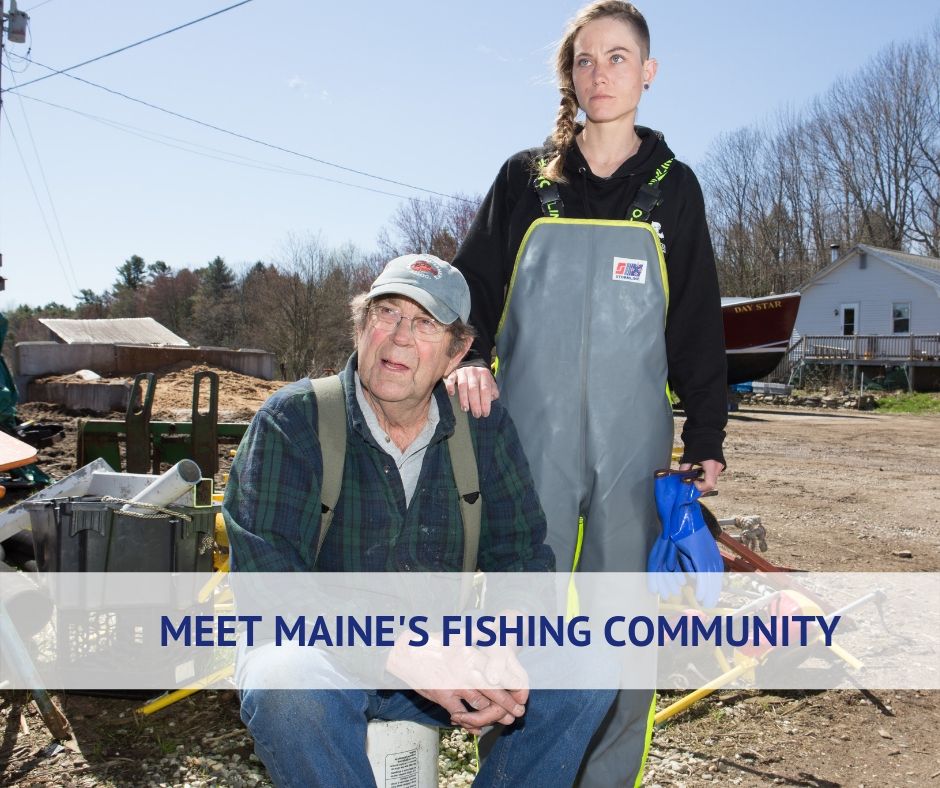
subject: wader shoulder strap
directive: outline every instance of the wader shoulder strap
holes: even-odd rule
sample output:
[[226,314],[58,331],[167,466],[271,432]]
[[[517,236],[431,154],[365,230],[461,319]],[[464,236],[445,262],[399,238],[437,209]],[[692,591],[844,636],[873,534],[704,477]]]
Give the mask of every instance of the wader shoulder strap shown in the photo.
[[[626,217],[630,220],[642,222],[649,222],[653,210],[663,202],[659,184],[665,177],[673,162],[673,158],[660,165],[649,181],[642,185],[626,213]],[[564,208],[557,185],[553,182],[537,175],[533,182],[534,187],[541,204],[543,216],[554,218],[562,217]],[[545,159],[539,159],[537,163],[541,168],[547,163]]]
[[648,182],[642,185],[628,210],[626,215],[629,220],[644,222],[649,222],[653,210],[661,204],[663,199],[659,185],[667,174],[674,160],[669,159],[657,168],[654,174]]
[[346,447],[346,423],[345,396],[339,377],[335,375],[329,377],[317,379],[311,381],[317,402],[318,412],[318,433],[321,450],[323,468],[321,484],[321,517],[315,564],[332,521],[341,489]]
[[455,419],[455,430],[453,435],[448,441],[448,445],[453,474],[459,497],[459,501],[464,533],[464,545],[463,572],[474,572],[477,567],[478,549],[481,524],[481,516],[482,506],[477,464],[469,429],[469,420],[466,412],[461,409],[457,395],[450,397]]
[[641,222],[649,222],[652,211],[662,202],[662,198],[658,184],[652,184],[646,183],[641,186],[628,211],[627,216],[630,220]]
[[[533,181],[533,185],[541,204],[543,215],[549,218],[562,218],[564,207],[562,202],[557,184],[539,175],[537,175]],[[540,169],[547,165],[547,160],[544,158],[539,158],[536,163]]]

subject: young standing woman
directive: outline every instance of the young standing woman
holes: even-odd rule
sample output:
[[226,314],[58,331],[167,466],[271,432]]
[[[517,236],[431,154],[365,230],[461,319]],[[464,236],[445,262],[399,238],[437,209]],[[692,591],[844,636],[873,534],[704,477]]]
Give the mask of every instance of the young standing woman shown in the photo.
[[[641,97],[654,81],[658,64],[649,56],[650,38],[646,20],[632,4],[607,0],[584,7],[570,24],[555,56],[561,99],[554,131],[545,146],[511,156],[497,175],[454,262],[467,278],[472,298],[471,321],[480,333],[467,362],[447,382],[458,387],[462,405],[478,416],[488,414],[490,401],[498,395],[513,415],[548,519],[549,539],[559,568],[576,565],[579,571],[645,572],[647,557],[660,529],[654,505],[653,471],[670,465],[674,424],[667,389],[679,396],[686,412],[680,468],[701,465],[705,478],[696,484],[704,492],[714,488],[724,464],[722,449],[726,419],[726,367],[718,284],[700,187],[691,169],[674,158],[661,133],[634,124]],[[582,767],[581,786],[639,785],[650,732],[653,691],[623,691],[619,695]],[[488,369],[494,345],[498,361],[495,380]],[[575,122],[580,107],[584,123]]]

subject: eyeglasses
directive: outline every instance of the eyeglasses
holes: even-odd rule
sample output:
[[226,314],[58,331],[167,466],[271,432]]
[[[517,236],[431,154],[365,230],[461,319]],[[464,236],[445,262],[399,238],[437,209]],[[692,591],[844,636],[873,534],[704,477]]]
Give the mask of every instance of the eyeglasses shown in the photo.
[[444,335],[445,325],[426,315],[419,314],[409,318],[402,314],[399,309],[384,304],[377,304],[369,307],[369,315],[376,324],[390,331],[395,331],[403,319],[410,321],[412,335],[417,338],[432,341],[438,340]]

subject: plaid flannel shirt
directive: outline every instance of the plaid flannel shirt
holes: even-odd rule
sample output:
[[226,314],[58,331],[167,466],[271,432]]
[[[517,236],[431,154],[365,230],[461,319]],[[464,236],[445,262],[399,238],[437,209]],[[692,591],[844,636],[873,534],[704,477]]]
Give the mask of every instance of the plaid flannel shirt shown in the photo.
[[[323,464],[317,430],[317,404],[308,378],[289,384],[269,398],[254,418],[236,454],[225,493],[223,511],[230,544],[233,571],[313,571],[350,572],[417,571],[460,571],[463,563],[463,532],[457,492],[446,442],[454,432],[454,413],[442,382],[434,388],[441,420],[426,452],[414,496],[408,506],[395,461],[375,442],[356,399],[353,374],[358,365],[354,353],[341,375],[347,410],[347,444],[341,493],[332,524],[317,561],[316,557],[321,515],[320,488]],[[545,543],[546,525],[526,459],[508,413],[495,401],[489,417],[469,420],[471,437],[476,454],[483,505],[478,560],[479,569],[491,572],[554,571],[554,554]]]

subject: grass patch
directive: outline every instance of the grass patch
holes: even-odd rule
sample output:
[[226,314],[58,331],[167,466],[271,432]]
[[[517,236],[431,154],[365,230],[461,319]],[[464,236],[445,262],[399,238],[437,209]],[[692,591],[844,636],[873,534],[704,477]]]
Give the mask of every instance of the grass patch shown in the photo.
[[900,394],[886,396],[878,399],[877,406],[879,411],[911,414],[940,413],[940,394],[930,393],[902,393]]
[[179,743],[176,739],[170,738],[164,738],[157,734],[156,741],[160,750],[163,755],[169,755],[175,753],[177,746]]

